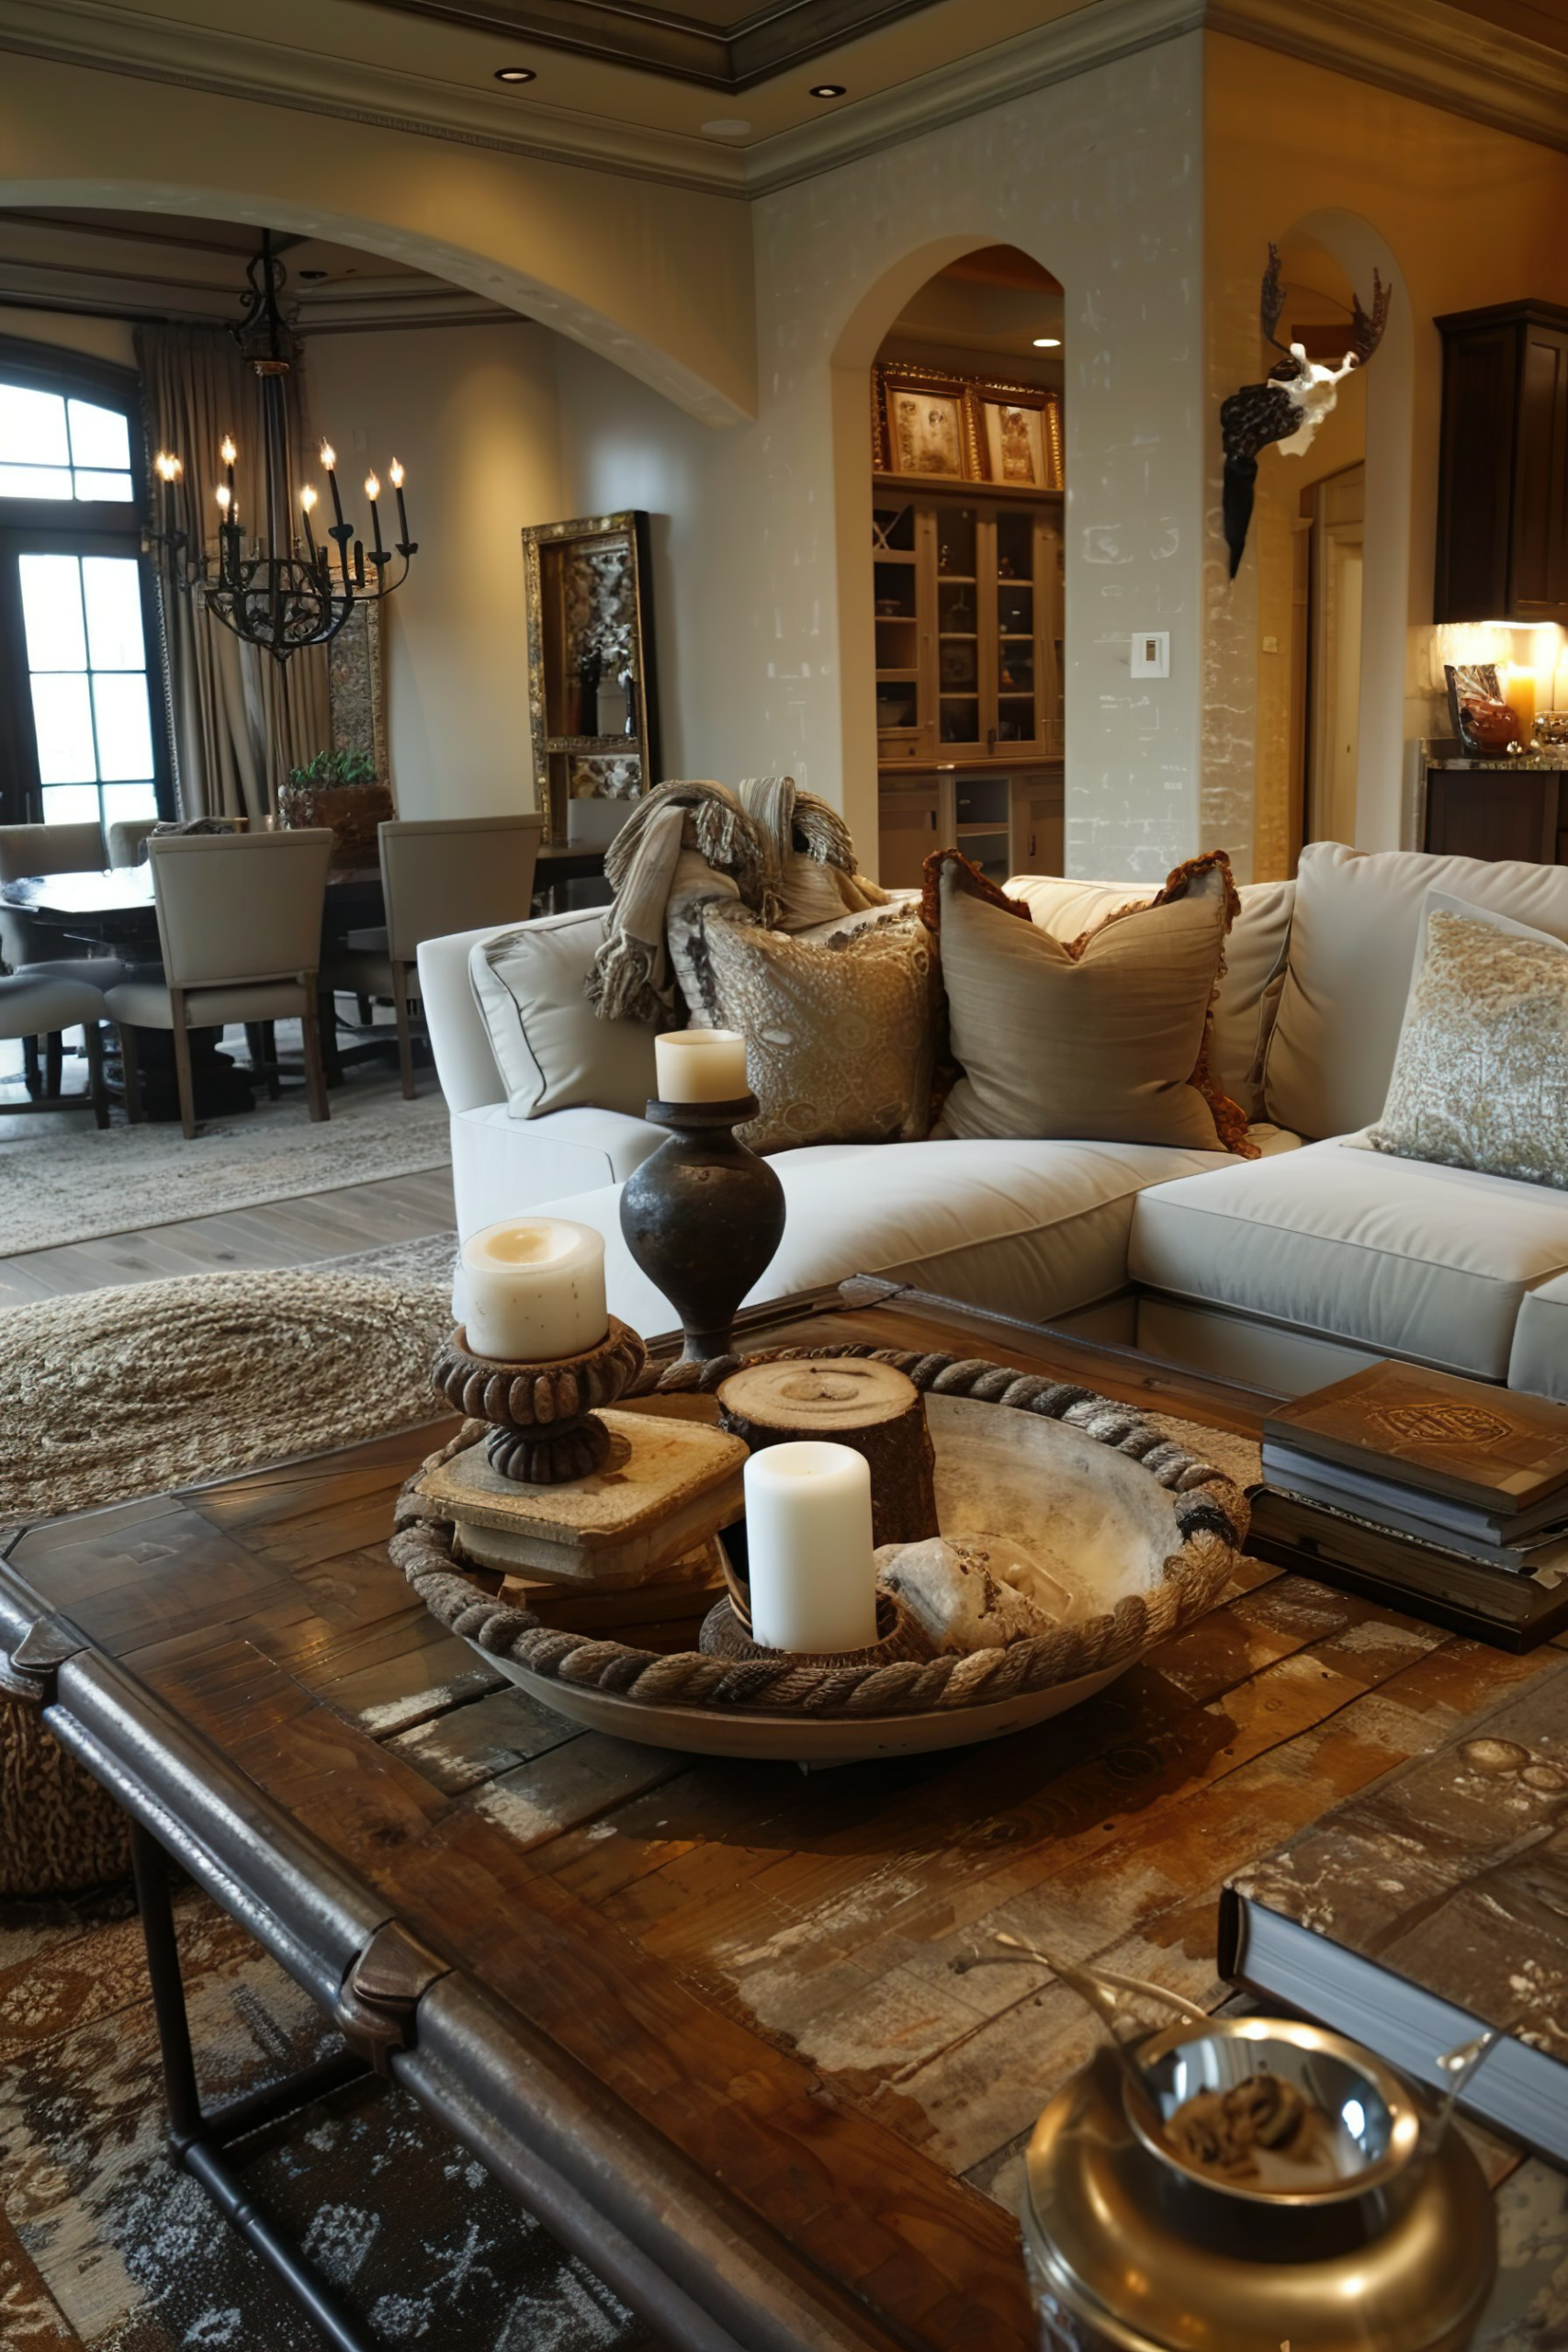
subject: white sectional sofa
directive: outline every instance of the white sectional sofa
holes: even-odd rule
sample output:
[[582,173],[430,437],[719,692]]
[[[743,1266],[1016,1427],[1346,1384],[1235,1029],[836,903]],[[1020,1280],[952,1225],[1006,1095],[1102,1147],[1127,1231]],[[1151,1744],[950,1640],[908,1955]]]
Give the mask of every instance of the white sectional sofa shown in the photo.
[[[766,1298],[863,1272],[901,1279],[1022,1318],[1092,1332],[1244,1381],[1297,1393],[1387,1354],[1568,1399],[1568,1191],[1389,1157],[1368,1147],[1394,1057],[1426,891],[1434,887],[1568,940],[1568,870],[1313,845],[1303,853],[1298,882],[1246,887],[1216,1008],[1213,1059],[1224,1084],[1248,1111],[1258,1159],[1096,1142],[943,1141],[808,1148],[777,1157],[789,1212],[784,1243],[753,1297]],[[612,1309],[641,1330],[668,1329],[671,1312],[626,1254],[618,1226],[619,1184],[663,1137],[626,1108],[579,1107],[514,1118],[468,972],[477,932],[427,944],[419,953],[424,1004],[451,1120],[460,1231],[533,1207],[592,1224],[605,1235]],[[1029,900],[1034,920],[1066,939],[1140,892],[1125,887],[1020,876],[1008,889]]]

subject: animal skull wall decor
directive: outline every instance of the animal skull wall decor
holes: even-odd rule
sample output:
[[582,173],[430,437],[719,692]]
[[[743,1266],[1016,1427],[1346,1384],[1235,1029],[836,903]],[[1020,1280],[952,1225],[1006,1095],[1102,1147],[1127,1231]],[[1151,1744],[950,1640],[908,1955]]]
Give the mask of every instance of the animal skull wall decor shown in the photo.
[[1264,338],[1285,356],[1271,368],[1266,381],[1242,388],[1222,402],[1221,420],[1224,460],[1223,514],[1233,581],[1239,568],[1252,512],[1259,451],[1272,442],[1286,455],[1303,455],[1336,402],[1338,385],[1352,372],[1368,362],[1377,348],[1386,325],[1392,291],[1374,268],[1372,306],[1370,316],[1355,297],[1347,352],[1337,369],[1308,359],[1303,345],[1282,345],[1274,333],[1284,306],[1279,250],[1271,242],[1261,292],[1261,321]]

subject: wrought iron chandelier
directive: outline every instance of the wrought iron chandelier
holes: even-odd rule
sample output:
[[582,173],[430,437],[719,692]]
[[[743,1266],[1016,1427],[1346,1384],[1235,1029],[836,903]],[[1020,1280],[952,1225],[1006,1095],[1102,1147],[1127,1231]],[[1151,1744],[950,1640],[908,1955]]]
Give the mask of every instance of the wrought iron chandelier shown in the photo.
[[[402,468],[394,457],[388,472],[396,499],[399,536],[389,550],[384,543],[380,511],[381,483],[373,470],[365,481],[373,542],[367,549],[344,512],[333,448],[324,440],[319,453],[331,492],[333,517],[319,544],[312,521],[319,496],[309,483],[299,492],[303,547],[292,526],[286,387],[298,350],[279,303],[287,274],[274,254],[270,231],[246,270],[251,290],[243,298],[243,318],[230,330],[259,383],[264,476],[265,534],[246,537],[235,492],[236,443],[226,432],[218,454],[223,470],[215,491],[219,517],[216,562],[199,533],[195,545],[177,519],[177,489],[185,469],[179,455],[161,449],[154,467],[163,486],[163,528],[154,534],[168,583],[243,639],[283,662],[302,648],[328,643],[344,628],[356,602],[385,598],[401,585],[418,547],[409,536]],[[389,579],[389,569],[397,560],[402,567]]]

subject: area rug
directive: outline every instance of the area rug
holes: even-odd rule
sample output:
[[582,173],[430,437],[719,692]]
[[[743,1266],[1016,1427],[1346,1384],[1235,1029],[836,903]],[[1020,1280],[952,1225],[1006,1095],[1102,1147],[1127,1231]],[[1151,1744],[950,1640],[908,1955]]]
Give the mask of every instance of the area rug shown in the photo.
[[[15,2352],[316,2352],[321,2341],[228,2228],[197,2184],[171,2166],[163,2141],[161,2078],[138,1923],[130,1917],[92,1928],[0,1928],[0,2191],[9,2225],[0,2222],[0,2344]],[[393,2087],[375,2081],[235,2144],[250,2190],[314,2260],[349,2308],[389,2344],[440,2346],[442,2352],[640,2352],[652,2341],[609,2290],[503,2195],[482,2168]],[[272,2082],[337,2045],[319,2013],[282,1971],[203,1896],[186,1888],[175,1902],[191,2019],[203,2094],[213,2103]]]
[[321,1268],[183,1277],[85,1293],[14,1307],[4,1315],[0,1365],[0,1519],[26,1521],[159,1492],[432,1420],[444,1409],[430,1389],[430,1364],[452,1324],[446,1287],[454,1240],[440,1235]]
[[314,1125],[299,1097],[258,1104],[254,1113],[204,1123],[194,1139],[186,1139],[177,1125],[113,1125],[100,1131],[75,1117],[6,1119],[0,1105],[0,1257],[441,1168],[450,1160],[447,1105],[432,1082],[413,1102],[403,1101],[395,1079],[355,1077],[330,1095],[331,1119]]

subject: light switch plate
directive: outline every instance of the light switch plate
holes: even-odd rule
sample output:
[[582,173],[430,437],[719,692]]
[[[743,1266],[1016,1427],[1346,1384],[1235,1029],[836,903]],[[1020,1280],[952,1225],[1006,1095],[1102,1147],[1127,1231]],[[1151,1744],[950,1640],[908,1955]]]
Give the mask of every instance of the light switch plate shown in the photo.
[[1136,632],[1132,639],[1132,673],[1134,676],[1166,678],[1169,676],[1169,632]]

